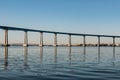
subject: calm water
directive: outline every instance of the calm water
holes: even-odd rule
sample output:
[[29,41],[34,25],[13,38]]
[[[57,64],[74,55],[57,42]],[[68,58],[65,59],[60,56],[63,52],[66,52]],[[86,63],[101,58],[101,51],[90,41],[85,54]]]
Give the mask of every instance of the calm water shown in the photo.
[[0,47],[0,80],[120,80],[120,47],[114,47],[116,48],[110,47],[99,47],[101,48],[95,47],[27,47]]

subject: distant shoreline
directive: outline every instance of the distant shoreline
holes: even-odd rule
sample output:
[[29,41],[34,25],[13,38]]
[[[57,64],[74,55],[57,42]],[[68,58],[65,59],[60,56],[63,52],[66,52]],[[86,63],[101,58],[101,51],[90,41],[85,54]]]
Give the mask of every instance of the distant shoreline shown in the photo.
[[[114,44],[116,45],[110,44],[100,44],[99,46],[118,46],[119,48],[120,44]],[[23,44],[10,44],[7,46],[23,46]],[[99,45],[97,44],[85,44],[85,46],[97,46]],[[39,46],[39,44],[28,44],[28,46]],[[83,44],[72,44],[74,45],[70,45],[73,46],[83,46]],[[56,45],[59,46],[68,46],[68,44],[58,44],[60,45]],[[45,46],[54,46],[51,44],[44,44],[46,45],[42,45]],[[0,46],[5,46],[2,44],[0,44]]]

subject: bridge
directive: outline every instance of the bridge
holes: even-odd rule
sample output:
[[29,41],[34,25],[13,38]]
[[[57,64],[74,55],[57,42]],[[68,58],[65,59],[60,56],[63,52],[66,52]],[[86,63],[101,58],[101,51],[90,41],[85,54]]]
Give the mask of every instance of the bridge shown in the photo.
[[98,41],[97,46],[100,46],[101,42],[100,44],[100,38],[103,37],[109,37],[113,39],[112,45],[115,46],[115,40],[116,38],[120,38],[120,36],[110,35],[103,35],[89,34],[84,34],[74,33],[60,32],[51,31],[39,30],[33,29],[21,28],[6,26],[0,26],[0,29],[4,30],[4,35],[5,33],[4,39],[5,37],[4,44],[2,45],[7,46],[9,46],[8,39],[8,32],[9,30],[16,31],[23,31],[24,33],[24,41],[23,46],[28,46],[28,36],[27,32],[36,32],[40,33],[40,41],[39,46],[44,46],[43,41],[44,41],[43,38],[44,33],[49,33],[54,34],[54,42],[53,46],[58,46],[57,43],[57,35],[59,34],[68,35],[69,37],[68,38],[69,42],[68,40],[68,45],[66,46],[71,46],[71,36],[83,36],[83,46],[86,46],[86,38],[87,36],[96,37],[98,38]]

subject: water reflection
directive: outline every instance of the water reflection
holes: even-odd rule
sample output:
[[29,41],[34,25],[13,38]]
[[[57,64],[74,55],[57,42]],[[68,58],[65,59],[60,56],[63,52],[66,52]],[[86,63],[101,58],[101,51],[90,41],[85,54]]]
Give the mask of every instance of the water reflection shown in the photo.
[[28,47],[24,47],[24,65],[26,69],[28,65],[27,61],[28,63]]
[[[105,51],[104,53],[105,49],[102,49],[105,47],[95,47],[94,49],[98,50],[98,52],[93,52],[97,54],[93,55],[93,56],[97,56],[97,59],[99,59],[95,61],[98,61],[98,63],[102,63],[103,57],[101,56],[103,55],[104,57]],[[4,47],[4,69],[7,69],[8,65],[8,47]],[[23,50],[24,48],[24,63],[23,63],[25,68],[28,68],[28,47],[24,47]],[[89,57],[89,55],[87,56],[86,53],[87,51],[89,54],[89,47],[79,47],[84,51],[80,53],[82,53],[82,61],[85,62],[86,62],[86,57],[88,57]],[[54,55],[53,53],[54,57],[53,55],[54,62],[53,60],[54,63],[58,63],[57,57],[58,58],[59,58],[58,53],[59,53],[58,49],[62,48],[60,47],[53,47],[53,51]],[[74,47],[68,47],[67,49],[69,50],[64,53],[68,53],[66,59],[67,57],[67,61],[68,59],[71,64],[72,58],[73,58],[74,58],[74,54],[73,55],[73,57],[70,56],[72,56],[71,53],[72,55],[72,49],[73,51],[74,52]],[[111,53],[110,57],[111,55],[113,60],[111,63],[114,68],[115,66],[115,60],[116,56],[115,51],[115,47],[110,47],[112,55]],[[40,49],[40,52],[37,53],[40,53],[40,63],[43,63],[43,54],[45,58],[46,56],[44,55],[47,55],[43,53],[45,49],[42,47],[41,46],[38,50]],[[78,56],[81,54],[77,54]],[[49,48],[48,46],[47,48]],[[101,54],[102,52],[102,55]]]
[[40,63],[44,62],[43,61],[43,47],[40,47]]
[[[83,47],[83,62],[87,61],[86,60],[86,51],[87,51],[86,47]],[[100,54],[101,48],[99,46],[97,50],[99,51],[95,54],[97,55],[98,53],[98,63],[100,63],[100,59],[101,57],[100,56],[101,52]]]
[[84,48],[83,53],[84,56],[83,57],[83,62],[87,61],[86,60],[86,47],[84,45],[83,50]]
[[71,64],[71,47],[69,47],[69,60]]
[[6,71],[8,64],[8,47],[6,45],[4,48],[4,68]]
[[98,46],[98,63],[100,63],[100,46]]
[[115,47],[113,47],[113,60],[115,60]]
[[[114,54],[112,56],[112,66],[115,67],[115,47],[110,47],[112,48],[112,52],[110,53]],[[101,50],[102,52],[101,48],[102,47],[98,47],[98,63],[101,63]]]
[[113,67],[115,67],[115,47],[113,47]]
[[57,63],[57,47],[54,47],[54,63]]

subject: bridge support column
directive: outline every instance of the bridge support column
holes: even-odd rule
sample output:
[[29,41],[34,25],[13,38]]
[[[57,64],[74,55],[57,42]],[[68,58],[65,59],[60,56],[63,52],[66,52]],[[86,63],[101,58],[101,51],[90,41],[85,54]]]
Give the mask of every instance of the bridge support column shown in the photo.
[[4,46],[9,46],[8,43],[8,30],[7,29],[3,30],[5,31],[5,41],[4,39],[5,43],[4,41]]
[[43,32],[40,32],[40,42],[39,46],[43,47]]
[[53,46],[57,46],[57,34],[55,32],[54,37],[54,42]]
[[28,46],[28,38],[27,31],[24,31],[24,42],[23,46],[26,46],[24,47]]
[[71,35],[69,33],[69,41],[68,46],[71,47]]
[[97,45],[99,48],[100,44],[100,36],[98,36],[98,43]]
[[114,48],[115,44],[115,37],[113,37],[113,45],[112,45]]
[[86,44],[86,36],[84,34],[83,39],[83,45],[85,48]]

